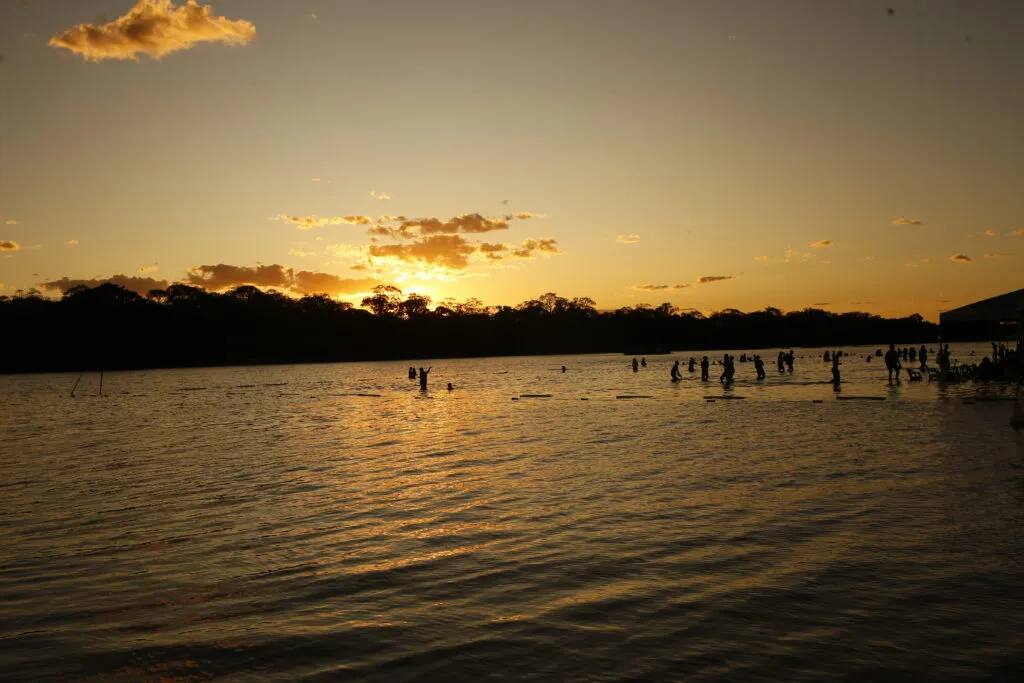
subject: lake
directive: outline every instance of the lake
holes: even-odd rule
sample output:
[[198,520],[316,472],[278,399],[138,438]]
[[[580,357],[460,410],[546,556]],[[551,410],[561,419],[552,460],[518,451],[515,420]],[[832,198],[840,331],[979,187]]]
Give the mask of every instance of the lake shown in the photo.
[[[886,400],[836,400],[821,349],[798,349],[793,375],[775,371],[775,350],[764,352],[768,379],[758,386],[751,363],[738,364],[734,387],[703,383],[684,369],[690,352],[648,357],[648,366],[635,374],[622,354],[107,372],[99,398],[99,376],[73,374],[0,376],[0,525],[0,680],[109,681],[413,681],[420,680],[651,681],[1010,680],[1024,668],[1024,433],[1009,428],[1011,389],[926,382],[887,385],[883,362],[863,349],[847,349],[840,396]],[[432,363],[429,392],[422,394],[406,369]],[[989,346],[953,345],[955,359],[977,363]],[[675,359],[684,360],[682,383],[668,382]]]

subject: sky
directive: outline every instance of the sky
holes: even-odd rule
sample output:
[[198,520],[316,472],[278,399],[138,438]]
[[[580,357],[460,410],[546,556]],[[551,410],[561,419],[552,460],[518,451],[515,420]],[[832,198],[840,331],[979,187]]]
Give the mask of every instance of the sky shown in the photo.
[[435,0],[0,0],[0,296],[35,287],[51,297],[76,284],[115,281],[142,292],[178,281],[219,290],[248,283],[297,295],[322,292],[357,303],[379,283],[441,299],[475,297],[490,305],[514,305],[547,292],[594,299],[599,309],[662,303],[699,311],[820,308],[936,319],[940,311],[1024,286],[1024,81],[1024,4],[1017,0]]

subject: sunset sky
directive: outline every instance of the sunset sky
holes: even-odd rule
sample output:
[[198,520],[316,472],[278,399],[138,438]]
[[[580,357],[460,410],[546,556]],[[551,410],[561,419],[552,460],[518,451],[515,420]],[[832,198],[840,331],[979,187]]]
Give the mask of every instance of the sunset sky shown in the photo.
[[178,281],[223,288],[249,283],[297,294],[324,291],[357,302],[378,282],[429,295],[512,305],[546,292],[594,298],[602,310],[643,303],[710,310],[817,307],[936,318],[939,311],[1024,286],[1024,3],[1019,0],[513,0],[205,0],[0,0],[0,296],[35,287],[57,296],[63,287],[114,279],[142,292]]

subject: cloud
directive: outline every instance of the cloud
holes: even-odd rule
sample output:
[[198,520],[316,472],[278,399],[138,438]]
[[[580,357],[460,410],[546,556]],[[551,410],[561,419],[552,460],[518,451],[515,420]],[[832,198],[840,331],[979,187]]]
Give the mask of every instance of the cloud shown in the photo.
[[616,238],[616,242],[622,244],[629,244],[638,243],[640,240],[640,236],[636,234],[631,234],[627,235],[618,235]]
[[784,253],[784,263],[790,263],[794,257],[798,256],[799,252],[789,247]]
[[153,289],[166,289],[169,285],[168,280],[158,280],[148,277],[140,277],[118,274],[108,278],[80,279],[71,279],[67,277],[52,281],[39,283],[39,287],[44,291],[59,291],[63,293],[75,287],[82,285],[92,288],[108,283],[120,286],[144,296]]
[[1012,231],[1008,234],[1011,236],[1020,236],[1024,235],[1024,228],[1020,228]]
[[898,218],[891,223],[894,225],[921,225],[923,221],[916,219]]
[[988,229],[984,231],[984,235],[990,237],[995,236],[998,234],[996,232],[990,229]]
[[4,225],[16,225],[20,224],[20,221],[13,219],[8,219],[4,220]]
[[972,258],[962,253],[958,253],[951,256],[949,260],[959,263],[969,263],[974,262]]
[[159,268],[154,265],[150,266],[143,266],[139,268],[139,273],[143,273],[143,274],[157,271]]
[[70,246],[74,246],[79,244],[79,241],[76,239],[73,239],[66,241],[65,244]]
[[920,263],[925,264],[930,264],[932,263],[932,259],[927,257],[925,258],[920,259]]
[[916,263],[908,263],[904,264],[906,268],[917,268],[920,266]]
[[1007,253],[987,253],[983,255],[985,259],[996,259],[1004,257],[1011,255]]
[[827,306],[831,305],[831,302],[817,302],[810,305],[815,306]]
[[754,257],[756,261],[763,263],[770,261],[770,257],[768,256],[758,256]]
[[369,244],[368,252],[371,257],[392,259],[408,263],[419,263],[459,270],[465,269],[469,264],[469,257],[477,251],[477,246],[470,243],[460,235],[432,235],[413,243],[388,245]]
[[503,218],[486,218],[477,213],[453,217],[445,221],[435,218],[420,218],[404,220],[397,230],[404,236],[409,236],[414,230],[423,235],[464,233],[473,234],[508,229],[509,225],[508,220]]
[[662,291],[679,290],[688,288],[692,285],[686,284],[680,284],[674,285],[662,284],[658,285],[650,284],[645,285],[632,285],[632,289],[640,291]]
[[523,212],[519,212],[506,217],[507,220],[512,220],[512,218],[519,220],[528,220],[538,218],[546,218],[548,214],[541,213]]
[[303,251],[295,249],[290,249],[288,253],[291,255],[299,257],[315,256],[317,252],[311,252]]
[[278,220],[290,222],[295,225],[299,229],[305,230],[332,225],[367,225],[373,222],[370,217],[357,215],[347,216],[319,217],[315,215],[303,216],[293,216],[285,214],[280,214],[271,218],[274,220]]
[[143,53],[156,60],[170,53],[187,49],[200,42],[220,42],[230,45],[245,45],[257,34],[254,25],[246,20],[231,20],[214,15],[212,6],[199,4],[194,0],[188,0],[184,5],[175,6],[172,0],[138,0],[134,7],[123,16],[102,25],[80,24],[54,36],[47,43],[54,48],[64,48],[82,56],[87,61],[100,61],[105,59],[136,60],[138,54]]
[[296,271],[278,264],[251,266],[253,267],[223,264],[204,265],[189,269],[186,283],[210,290],[219,291],[243,285],[283,289],[299,294],[325,293],[333,296],[358,294],[371,291],[379,282],[373,279],[346,279],[327,273],[308,271]]
[[831,246],[834,244],[833,240],[828,239],[824,240],[820,240],[809,244],[810,247],[818,249],[819,248],[826,248]]
[[0,251],[13,251],[21,249],[21,246],[17,243],[13,241],[5,240],[0,240]]
[[554,238],[535,239],[531,238],[525,240],[521,245],[510,252],[510,258],[527,259],[533,258],[536,252],[555,255],[565,253],[557,246],[557,242]]
[[388,200],[392,199],[391,195],[383,192],[379,193],[374,190],[369,191],[369,195],[379,200]]
[[705,284],[728,280],[735,279],[735,276],[703,276],[697,279],[697,284]]

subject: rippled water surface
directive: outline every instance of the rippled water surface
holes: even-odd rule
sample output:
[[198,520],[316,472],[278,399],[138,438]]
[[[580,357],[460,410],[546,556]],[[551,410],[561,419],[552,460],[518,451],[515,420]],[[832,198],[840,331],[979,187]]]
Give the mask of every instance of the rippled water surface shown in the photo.
[[409,362],[170,370],[105,374],[102,399],[96,375],[86,375],[70,398],[77,375],[0,376],[0,677],[5,680],[186,681],[209,679],[293,681],[534,680],[649,681],[1012,680],[1024,669],[1024,437],[1010,428],[1009,390],[923,382],[889,387],[878,359],[866,364],[862,348],[845,365],[841,396],[886,399],[837,401],[818,351],[799,351],[794,375],[778,375],[769,351],[767,383],[755,385],[751,364],[740,364],[736,386],[667,381],[673,355],[654,357],[635,375],[622,355],[436,361],[427,394],[405,376]]

